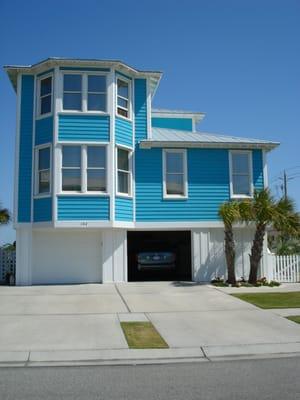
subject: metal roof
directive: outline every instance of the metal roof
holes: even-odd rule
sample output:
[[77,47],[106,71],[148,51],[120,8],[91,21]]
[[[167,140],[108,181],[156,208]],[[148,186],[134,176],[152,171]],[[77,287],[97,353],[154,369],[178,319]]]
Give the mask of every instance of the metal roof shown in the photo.
[[154,94],[161,78],[163,72],[159,71],[140,70],[130,66],[122,61],[118,60],[85,59],[67,58],[54,57],[50,57],[37,63],[30,65],[6,65],[3,67],[7,73],[15,90],[17,85],[17,76],[19,72],[26,73],[39,73],[41,69],[49,68],[57,66],[80,66],[85,67],[98,66],[112,67],[119,68],[125,72],[130,73],[136,76],[140,77],[144,76],[150,78],[150,84],[152,96],[154,96]]
[[139,143],[141,148],[161,147],[167,146],[178,147],[208,147],[213,148],[217,147],[226,148],[260,148],[270,150],[278,146],[279,142],[275,142],[258,139],[246,138],[230,136],[201,132],[192,132],[161,128],[152,128],[152,137],[149,139],[143,140]]

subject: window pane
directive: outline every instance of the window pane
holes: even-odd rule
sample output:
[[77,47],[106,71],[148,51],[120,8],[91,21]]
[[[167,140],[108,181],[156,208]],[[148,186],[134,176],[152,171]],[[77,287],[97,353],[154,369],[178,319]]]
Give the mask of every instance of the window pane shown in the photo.
[[179,152],[166,152],[166,161],[167,173],[183,173],[183,153]]
[[51,95],[48,95],[48,96],[41,98],[40,113],[41,114],[46,114],[51,112]]
[[121,193],[129,194],[129,175],[128,173],[119,171],[118,174],[118,192]]
[[240,195],[240,194],[245,195],[250,195],[250,189],[249,180],[249,176],[247,175],[233,175],[233,194]]
[[129,155],[128,151],[122,149],[118,149],[118,169],[125,170],[125,171],[129,171]]
[[233,173],[241,173],[248,174],[249,172],[249,157],[247,153],[232,153],[232,163]]
[[128,99],[128,83],[122,80],[118,79],[117,81],[118,89],[118,95],[119,95]]
[[104,76],[89,75],[88,78],[88,92],[106,92],[106,77]]
[[166,179],[166,184],[167,194],[174,194],[183,195],[184,193],[183,175],[181,174],[167,174]]
[[81,75],[71,74],[65,74],[64,77],[64,91],[81,91],[82,85],[82,77]]
[[50,190],[50,170],[45,170],[47,171],[40,171],[39,174],[39,193],[48,193]]
[[40,81],[40,95],[43,96],[51,93],[52,85],[52,80],[51,76]]
[[80,191],[81,189],[81,170],[79,169],[63,169],[62,172],[62,190],[67,191]]
[[106,164],[106,149],[105,147],[95,146],[88,146],[87,150],[88,154],[88,168],[96,167],[97,168],[105,168]]
[[50,168],[50,148],[48,147],[39,150],[38,164],[38,168],[39,170],[48,169]]
[[105,191],[106,189],[106,183],[105,170],[93,169],[87,171],[87,190],[90,191]]
[[106,95],[104,94],[88,94],[88,110],[106,111]]
[[128,111],[120,108],[118,106],[117,111],[118,115],[124,116],[124,117],[128,118]]
[[76,167],[80,168],[81,166],[81,147],[79,146],[63,146],[63,161],[62,163],[63,167]]
[[79,110],[80,112],[82,105],[82,98],[81,93],[64,93],[63,98],[63,108],[66,110]]
[[127,109],[128,107],[128,101],[118,97],[118,106],[122,107]]

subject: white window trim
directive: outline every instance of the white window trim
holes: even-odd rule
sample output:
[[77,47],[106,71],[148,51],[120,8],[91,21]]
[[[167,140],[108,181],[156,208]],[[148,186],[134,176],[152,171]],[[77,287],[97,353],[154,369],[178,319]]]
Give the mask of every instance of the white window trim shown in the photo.
[[[118,145],[115,150],[116,170],[116,196],[121,197],[130,198],[134,197],[132,195],[133,192],[132,187],[132,174],[133,158],[133,154],[132,149],[129,148],[125,146],[122,146]],[[129,171],[119,170],[129,174],[129,180],[130,178],[129,187],[129,193],[123,193],[118,191],[118,171],[119,173],[118,164],[118,149],[121,149],[127,151],[129,156]]]
[[[50,197],[52,192],[52,147],[51,143],[48,143],[44,144],[35,146],[35,155],[34,176],[34,198],[41,198]],[[39,193],[39,172],[38,168],[39,160],[39,151],[42,149],[46,149],[44,148],[49,148],[50,150],[50,159],[49,168],[50,172],[49,175],[50,176],[49,181],[49,192],[43,193]]]
[[[53,113],[53,102],[54,104],[53,91],[54,84],[53,79],[54,81],[53,73],[49,73],[44,75],[37,78],[37,83],[36,96],[37,100],[36,109],[36,119],[42,119],[51,116]],[[47,113],[43,114],[41,114],[41,97],[40,95],[41,81],[48,78],[51,77],[51,111]]]
[[[116,97],[115,112],[117,117],[128,121],[132,121],[132,84],[130,79],[124,77],[117,74],[116,75],[116,80],[115,84],[116,88]],[[128,99],[118,95],[118,83],[117,85],[118,80],[120,80],[127,83],[128,85]],[[128,101],[128,110],[123,107],[120,106],[120,108],[125,109],[123,110],[128,111],[128,117],[118,114],[118,97],[120,97],[123,99]]]
[[[187,169],[187,153],[186,149],[163,149],[163,197],[164,199],[173,200],[184,200],[188,198],[188,190]],[[173,194],[168,194],[167,192],[166,177],[167,172],[166,169],[167,162],[166,164],[166,154],[169,153],[182,153],[183,155],[183,178],[184,185],[183,187],[184,191],[183,195]]]
[[[230,197],[233,199],[243,199],[252,198],[254,193],[253,176],[253,168],[252,151],[248,150],[230,150],[229,153],[229,164],[230,186]],[[249,168],[248,173],[249,175],[250,195],[240,194],[234,194],[233,191],[233,170],[232,155],[235,154],[247,154],[248,156],[248,166]]]
[[[96,115],[109,115],[108,110],[108,73],[100,71],[88,71],[84,72],[80,71],[61,71],[60,85],[61,107],[59,113],[66,114],[78,114],[83,115],[81,114]],[[88,75],[106,76],[106,111],[96,110],[88,110]],[[82,88],[81,92],[82,96],[81,110],[68,110],[63,108],[64,86],[64,75],[81,75],[82,79]],[[74,93],[80,93],[75,91],[74,91]]]
[[[57,194],[60,195],[75,195],[73,196],[80,195],[78,196],[90,195],[88,196],[94,195],[98,196],[101,195],[108,196],[108,158],[107,154],[108,154],[107,148],[108,144],[106,143],[88,143],[84,144],[80,143],[64,143],[60,143],[60,147],[61,157],[60,156],[61,164],[59,169],[60,173],[60,186],[59,190]],[[63,159],[63,146],[77,146],[81,147],[81,191],[64,191],[62,187],[62,181]],[[104,147],[106,156],[105,173],[106,191],[87,191],[87,169],[88,171],[87,162],[87,147]]]

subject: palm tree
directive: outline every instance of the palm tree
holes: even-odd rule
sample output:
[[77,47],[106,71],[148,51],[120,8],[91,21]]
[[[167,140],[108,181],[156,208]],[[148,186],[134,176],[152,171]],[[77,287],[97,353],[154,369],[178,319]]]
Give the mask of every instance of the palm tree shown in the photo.
[[228,281],[229,284],[236,284],[235,269],[235,244],[233,232],[233,224],[238,221],[240,217],[239,210],[239,203],[232,201],[234,202],[226,202],[221,205],[219,209],[219,215],[222,219],[224,224],[225,230],[224,229],[225,237],[225,254],[227,267]]
[[299,214],[295,211],[295,207],[292,201],[287,198],[281,199],[277,201],[273,198],[268,189],[266,189],[259,191],[255,191],[253,199],[249,200],[240,201],[240,216],[242,221],[249,222],[254,222],[255,226],[255,232],[250,255],[250,266],[249,283],[256,284],[259,265],[263,254],[263,244],[267,226],[272,225],[279,232],[293,236],[299,235],[300,225],[300,219]]
[[4,208],[0,208],[0,225],[7,224],[10,222],[11,218],[10,214],[8,209]]

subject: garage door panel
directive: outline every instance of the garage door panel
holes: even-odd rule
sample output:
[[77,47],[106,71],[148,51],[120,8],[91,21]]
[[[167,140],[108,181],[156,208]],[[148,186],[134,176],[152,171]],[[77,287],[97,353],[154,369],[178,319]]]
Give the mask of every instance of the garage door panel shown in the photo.
[[66,231],[60,232],[52,232],[41,231],[33,233],[33,241],[32,245],[33,251],[32,258],[32,284],[39,284],[64,283],[83,283],[100,282],[102,277],[101,236],[101,232],[90,232],[86,231],[80,232],[70,232]]

